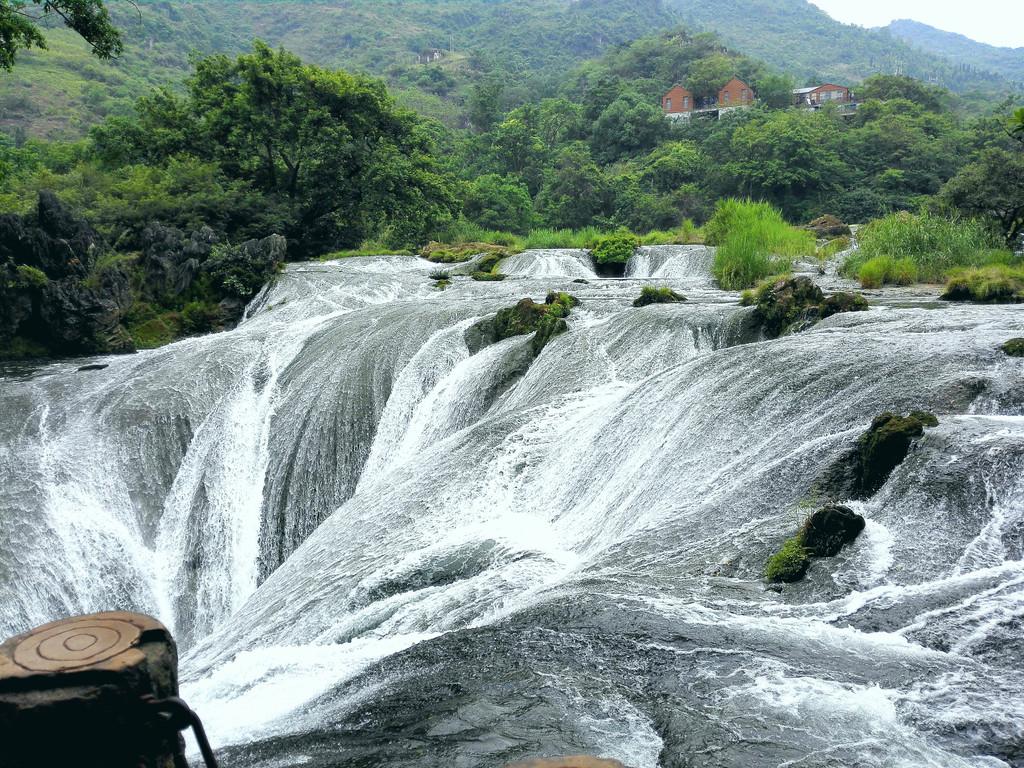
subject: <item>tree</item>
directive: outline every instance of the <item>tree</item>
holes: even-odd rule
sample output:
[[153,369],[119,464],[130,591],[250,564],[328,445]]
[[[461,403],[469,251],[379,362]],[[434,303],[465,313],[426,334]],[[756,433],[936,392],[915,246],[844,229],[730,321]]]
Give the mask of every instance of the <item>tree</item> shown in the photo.
[[275,51],[257,40],[252,52],[233,59],[220,54],[198,60],[181,97],[165,90],[139,102],[135,120],[113,120],[93,133],[97,155],[109,164],[130,163],[162,164],[183,155],[216,165],[227,179],[243,181],[262,194],[275,219],[284,219],[294,255],[311,255],[331,249],[356,246],[370,234],[400,241],[393,244],[414,244],[440,223],[450,219],[455,206],[453,183],[438,168],[432,137],[439,127],[426,128],[412,113],[396,108],[380,80],[303,64],[299,58],[283,50]]
[[628,93],[620,96],[601,113],[593,128],[592,145],[595,155],[603,161],[610,162],[625,156],[651,150],[669,132],[668,122],[660,109],[637,93]]
[[789,217],[804,216],[806,203],[839,188],[846,169],[835,153],[838,129],[831,119],[811,112],[788,111],[768,113],[762,119],[740,126],[734,133],[731,144],[732,158],[725,169],[739,181],[739,192],[763,197],[782,207]]
[[971,216],[991,217],[997,220],[1008,242],[1012,243],[1024,229],[1024,153],[1007,151],[993,147],[982,151],[977,159],[960,170],[943,188],[940,195],[941,201]]
[[543,213],[545,225],[554,228],[581,228],[593,224],[594,218],[606,212],[608,191],[607,183],[601,170],[594,162],[586,145],[582,143],[574,143],[561,150],[548,174],[538,200],[538,206]]
[[468,219],[482,227],[489,229],[524,233],[529,230],[532,222],[532,200],[528,189],[522,182],[513,176],[502,176],[495,174],[487,174],[477,178],[468,185],[463,204],[463,212]]
[[1014,113],[1010,121],[1010,132],[1011,136],[1024,143],[1024,108],[1019,108]]
[[793,92],[795,85],[793,78],[788,75],[776,74],[765,74],[754,81],[754,86],[758,99],[766,106],[773,109],[783,109],[793,105]]
[[[103,59],[115,57],[123,51],[123,44],[119,32],[111,23],[108,12],[102,0],[30,0],[0,0],[0,69],[11,70],[14,65],[17,51],[21,49],[39,48],[47,49],[46,41],[39,24],[51,17],[57,17],[67,26],[79,34],[91,47],[93,54]],[[38,8],[38,14],[31,13],[33,7]]]
[[736,66],[734,61],[730,57],[720,53],[715,53],[696,61],[691,68],[687,83],[690,90],[699,103],[703,100],[717,97],[718,92],[735,74]]
[[943,112],[949,100],[949,93],[940,87],[928,85],[908,76],[898,75],[875,75],[866,79],[858,90],[858,97],[863,100],[876,99],[884,101],[896,99],[904,99],[911,101],[932,112]]

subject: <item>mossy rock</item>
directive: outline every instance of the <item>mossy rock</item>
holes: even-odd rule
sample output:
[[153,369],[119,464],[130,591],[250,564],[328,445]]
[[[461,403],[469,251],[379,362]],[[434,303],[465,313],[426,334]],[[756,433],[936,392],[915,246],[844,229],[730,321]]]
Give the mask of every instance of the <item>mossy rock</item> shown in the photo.
[[811,326],[820,320],[838,313],[868,310],[867,300],[858,294],[839,292],[826,298],[820,288],[809,277],[784,275],[767,279],[756,288],[744,292],[741,297],[741,305],[755,307],[754,322],[768,338],[776,338],[787,333],[797,332]]
[[937,426],[939,422],[933,413],[914,411],[906,416],[885,412],[876,417],[867,431],[859,437],[855,446],[837,460],[827,469],[817,484],[818,492],[833,498],[868,498],[878,491],[888,479],[892,472],[907,456],[914,442],[923,435],[926,428]]
[[800,535],[787,539],[777,552],[771,556],[767,562],[764,575],[769,582],[780,583],[790,583],[798,581],[803,578],[810,565],[810,558],[808,550],[803,546]]
[[822,319],[826,318],[833,315],[847,312],[866,311],[870,308],[867,299],[860,294],[845,292],[838,292],[825,298],[820,307],[820,315]]
[[502,309],[493,317],[483,320],[468,329],[465,338],[471,352],[475,353],[485,346],[511,337],[533,333],[534,337],[530,345],[534,356],[538,355],[551,339],[568,329],[564,319],[579,302],[575,297],[563,292],[550,292],[542,305],[529,298],[521,299],[515,306]]
[[439,290],[444,290],[450,285],[451,281],[448,279],[435,280],[434,287]]
[[476,242],[456,244],[446,244],[431,242],[420,252],[423,258],[436,263],[459,263],[468,261],[477,255],[496,256],[498,260],[512,254],[510,249],[504,246]]
[[805,228],[815,233],[816,237],[820,239],[835,238],[842,236],[849,236],[851,233],[851,227],[833,215],[826,214],[811,221]]
[[591,253],[597,266],[618,265],[623,269],[633,255],[640,242],[638,237],[628,230],[622,229],[611,234],[597,238],[592,244]]
[[642,288],[640,296],[633,303],[633,307],[643,307],[653,304],[676,303],[687,301],[686,297],[677,293],[668,287],[662,287],[646,286]]
[[788,539],[776,553],[769,558],[765,570],[765,578],[770,582],[781,582],[790,583],[802,579],[811,563],[811,558],[830,557],[838,555],[845,546],[855,540],[866,527],[865,519],[848,507],[837,504],[828,504],[807,519],[796,536]]
[[997,264],[983,267],[961,269],[955,272],[950,278],[941,299],[951,301],[982,303],[1024,303],[1024,267],[1014,267]]
[[1004,353],[1012,357],[1024,357],[1024,338],[1017,337],[1009,340],[1002,345],[1001,348]]
[[476,281],[501,281],[506,279],[506,275],[501,273],[491,272],[476,271],[471,273],[470,278]]

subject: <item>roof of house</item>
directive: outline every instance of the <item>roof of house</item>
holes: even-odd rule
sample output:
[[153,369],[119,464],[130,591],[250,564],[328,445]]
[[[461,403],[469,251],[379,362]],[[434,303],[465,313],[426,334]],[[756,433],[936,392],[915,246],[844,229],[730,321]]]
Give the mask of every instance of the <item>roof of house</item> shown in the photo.
[[732,83],[735,82],[740,84],[747,88],[751,87],[745,82],[738,77],[734,76],[724,85],[719,90],[723,90],[727,87]]
[[836,84],[826,83],[815,86],[794,89],[792,93],[799,95],[810,93],[826,87],[839,88],[845,88],[845,86],[841,86]]

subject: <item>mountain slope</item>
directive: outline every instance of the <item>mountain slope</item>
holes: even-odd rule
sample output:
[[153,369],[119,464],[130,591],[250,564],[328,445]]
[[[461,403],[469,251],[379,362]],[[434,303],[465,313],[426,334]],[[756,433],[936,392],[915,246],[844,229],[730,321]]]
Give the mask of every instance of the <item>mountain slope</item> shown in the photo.
[[[137,7],[122,0],[107,3],[124,33],[128,49],[120,61],[107,63],[93,59],[80,39],[63,28],[50,30],[51,51],[23,53],[13,73],[0,76],[0,130],[54,138],[74,138],[107,115],[128,112],[133,99],[156,84],[174,82],[187,72],[189,51],[235,53],[248,48],[254,36],[290,49],[312,63],[383,75],[400,100],[425,114],[457,125],[472,84],[494,73],[503,78],[508,100],[539,94],[574,67],[617,45],[683,24],[717,33],[731,49],[762,60],[802,81],[831,80],[854,83],[874,73],[899,71],[977,97],[979,104],[1007,94],[1012,88],[1004,78],[969,68],[915,48],[885,32],[840,24],[805,0],[348,0],[344,3],[307,0],[138,0]],[[441,49],[441,59],[424,66],[422,53]]]
[[903,19],[892,22],[886,29],[893,35],[925,51],[941,55],[956,63],[979,69],[997,73],[1018,84],[1024,84],[1024,48],[999,47],[978,42],[961,34],[945,31],[916,21]]
[[883,30],[874,30],[840,23],[806,0],[665,0],[666,7],[677,12],[688,26],[714,31],[732,48],[790,72],[802,80],[854,83],[874,73],[904,74],[942,86],[959,93],[1006,94],[1012,87],[1003,77],[986,71],[967,70],[946,58],[914,47]]

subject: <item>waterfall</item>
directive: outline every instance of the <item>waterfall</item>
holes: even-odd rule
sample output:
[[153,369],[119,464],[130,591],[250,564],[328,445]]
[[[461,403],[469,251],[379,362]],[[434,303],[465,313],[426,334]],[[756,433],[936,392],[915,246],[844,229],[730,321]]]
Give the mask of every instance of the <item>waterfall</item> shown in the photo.
[[542,250],[528,250],[505,259],[501,265],[501,271],[509,275],[537,278],[559,276],[574,278],[595,278],[593,262],[588,252],[580,249],[544,249]]
[[676,246],[640,246],[627,264],[625,277],[690,280],[703,278],[702,282],[708,286],[711,282],[710,275],[713,258],[713,252],[711,248],[701,245],[680,245]]
[[[239,328],[131,356],[105,358],[106,370],[80,374],[76,360],[0,378],[0,628],[7,635],[69,613],[122,607],[148,611],[172,626],[182,646],[182,694],[202,716],[226,766],[503,764],[546,754],[601,753],[638,768],[689,764],[697,752],[703,765],[1013,766],[1024,734],[1024,650],[1019,629],[1024,610],[1024,364],[997,349],[1007,338],[1024,335],[1024,316],[1016,307],[883,303],[868,311],[832,316],[802,333],[764,342],[749,331],[750,310],[712,286],[709,252],[698,245],[640,248],[622,281],[597,279],[584,251],[530,251],[504,261],[502,283],[455,277],[447,291],[434,289],[429,262],[401,256],[291,266],[255,301]],[[882,411],[932,410],[939,417],[875,496],[849,503],[868,520],[864,533],[838,557],[815,560],[805,581],[773,592],[761,580],[765,560],[815,507],[814,481]],[[529,295],[540,301],[550,289],[569,291],[580,300],[567,326],[523,372],[528,337],[512,337],[471,355],[464,334],[478,320]],[[646,278],[690,296],[686,303],[632,307]]]

